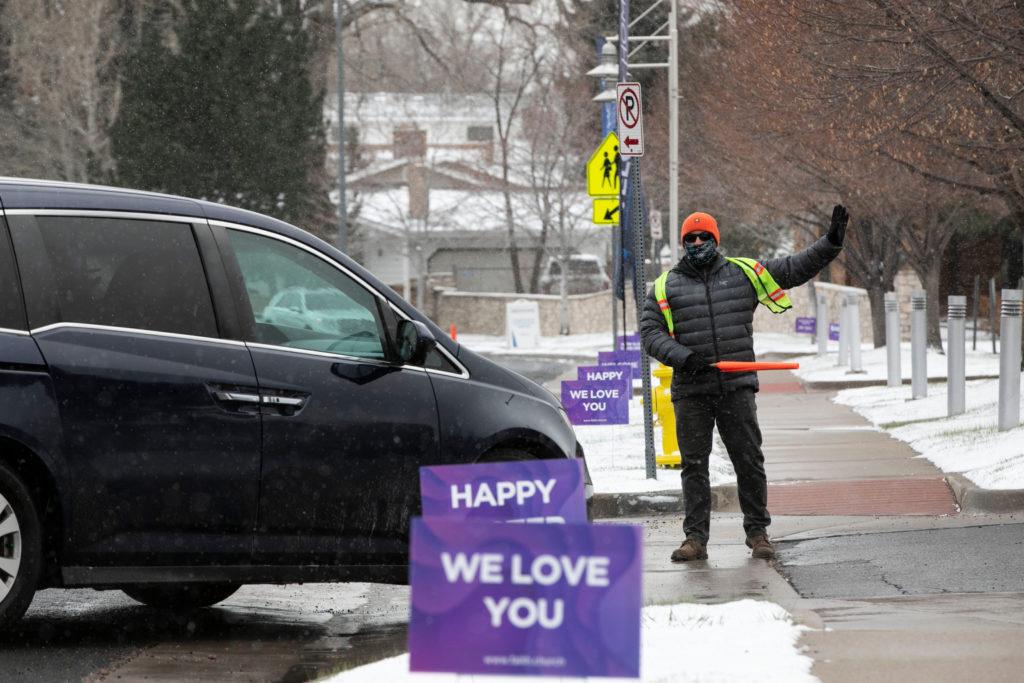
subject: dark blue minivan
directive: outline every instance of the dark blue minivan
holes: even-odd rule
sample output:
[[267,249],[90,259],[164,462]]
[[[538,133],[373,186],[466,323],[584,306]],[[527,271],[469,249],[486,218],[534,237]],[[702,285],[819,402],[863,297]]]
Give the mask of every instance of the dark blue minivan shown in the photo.
[[120,189],[29,180],[0,180],[0,626],[20,618],[38,589],[49,587],[119,588],[148,605],[182,608],[214,604],[244,584],[357,580],[401,582],[406,579],[409,518],[419,511],[418,470],[423,465],[531,458],[582,458],[582,452],[559,401],[544,388],[463,348],[385,285],[342,253],[300,229],[263,215],[202,201]]

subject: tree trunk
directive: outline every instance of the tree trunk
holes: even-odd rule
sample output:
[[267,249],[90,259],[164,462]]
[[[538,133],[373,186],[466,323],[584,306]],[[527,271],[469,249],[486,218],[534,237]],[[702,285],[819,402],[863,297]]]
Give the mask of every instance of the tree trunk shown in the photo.
[[943,352],[940,329],[940,290],[939,286],[941,269],[941,262],[929,263],[925,272],[920,274],[924,283],[927,299],[926,315],[927,319],[927,347]]
[[524,292],[519,260],[519,251],[515,236],[515,226],[511,195],[508,164],[507,143],[503,140],[503,189],[510,260],[513,276],[515,293],[520,293]]
[[885,318],[884,295],[886,291],[884,287],[879,283],[867,288],[871,314],[871,320],[873,344],[876,349],[886,345],[885,326]]
[[562,266],[560,270],[559,285],[560,302],[559,306],[560,318],[560,335],[571,335],[568,305],[568,285],[567,281],[568,277],[568,248],[563,247],[562,252]]
[[543,265],[543,259],[547,252],[547,245],[549,230],[549,222],[543,219],[539,237],[539,241],[536,250],[530,280],[530,287],[529,291],[532,293],[538,293],[540,275]]

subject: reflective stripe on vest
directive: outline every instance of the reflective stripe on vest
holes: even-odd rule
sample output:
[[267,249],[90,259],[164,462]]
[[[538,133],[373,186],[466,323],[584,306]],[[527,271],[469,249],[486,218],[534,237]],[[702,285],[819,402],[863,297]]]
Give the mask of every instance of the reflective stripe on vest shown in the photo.
[[792,307],[792,303],[786,292],[780,287],[768,271],[757,261],[751,258],[733,257],[725,257],[728,261],[740,267],[750,281],[753,286],[759,302],[775,314],[780,314]]
[[674,333],[674,324],[671,310],[666,295],[666,286],[669,270],[659,276],[655,281],[655,297],[662,312],[666,320],[668,331],[670,335]]
[[[780,314],[792,307],[792,303],[786,292],[782,290],[768,271],[757,261],[750,258],[724,257],[730,262],[738,266],[749,279],[755,291],[759,302],[775,314]],[[674,322],[666,292],[668,275],[670,271],[665,271],[654,282],[654,293],[660,309],[666,320],[669,334],[674,334]]]

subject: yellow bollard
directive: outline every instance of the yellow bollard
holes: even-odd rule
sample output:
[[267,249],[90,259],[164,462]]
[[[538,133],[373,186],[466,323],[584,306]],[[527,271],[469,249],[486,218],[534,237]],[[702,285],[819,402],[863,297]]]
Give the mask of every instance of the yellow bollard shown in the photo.
[[664,467],[681,467],[681,455],[676,436],[676,423],[671,398],[670,389],[672,378],[672,368],[667,366],[660,366],[653,371],[654,376],[658,379],[658,385],[652,389],[652,408],[662,429],[662,453],[656,456],[656,465]]

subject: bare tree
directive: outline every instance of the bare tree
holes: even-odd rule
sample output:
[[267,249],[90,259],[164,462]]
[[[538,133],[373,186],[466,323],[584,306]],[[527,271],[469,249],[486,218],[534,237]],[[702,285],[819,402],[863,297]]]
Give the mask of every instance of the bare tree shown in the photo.
[[563,335],[571,333],[568,306],[568,278],[570,257],[577,251],[590,224],[590,203],[580,186],[579,169],[584,162],[580,150],[585,149],[579,137],[589,95],[578,87],[574,87],[566,74],[554,73],[547,69],[541,75],[536,93],[524,109],[522,125],[526,142],[524,163],[529,179],[529,192],[520,193],[520,200],[529,205],[531,215],[536,216],[536,224],[526,229],[534,233],[537,247],[530,282],[530,292],[537,292],[544,258],[554,258],[559,264],[560,330]]
[[121,99],[121,91],[116,65],[123,43],[119,26],[120,10],[117,0],[93,0],[77,2],[41,2],[33,0],[12,0],[4,6],[2,19],[9,33],[9,55],[11,75],[16,83],[14,111],[22,129],[30,123],[36,134],[29,139],[34,155],[46,161],[38,170],[54,178],[81,182],[100,181],[110,178],[114,163],[108,131],[117,117]]

